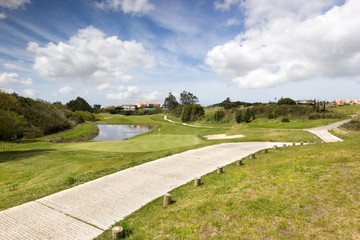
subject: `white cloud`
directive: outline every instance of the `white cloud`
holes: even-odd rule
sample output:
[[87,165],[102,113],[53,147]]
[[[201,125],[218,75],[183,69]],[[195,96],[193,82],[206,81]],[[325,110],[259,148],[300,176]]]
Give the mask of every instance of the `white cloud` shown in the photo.
[[138,101],[139,99],[139,93],[140,93],[139,89],[135,86],[131,86],[125,87],[126,86],[121,86],[117,88],[117,93],[113,93],[107,94],[107,98],[109,99],[116,100],[129,100]]
[[146,13],[154,9],[154,5],[152,4],[147,0],[103,0],[100,2],[95,2],[95,6],[101,9],[108,9],[114,11],[121,11],[125,13],[125,14],[130,13],[135,14]]
[[229,10],[231,6],[232,8],[232,5],[236,5],[240,4],[241,0],[226,0],[222,1],[215,1],[214,4],[215,8],[223,11],[228,10]]
[[124,72],[132,68],[151,68],[154,64],[154,57],[147,54],[141,43],[134,41],[121,41],[115,36],[106,38],[103,32],[91,26],[86,28],[79,30],[78,34],[70,38],[69,43],[60,42],[57,44],[50,42],[47,46],[43,48],[33,41],[28,44],[28,51],[36,53],[34,68],[42,77],[53,80],[65,78],[73,78],[82,80],[86,82],[90,82],[101,83],[109,79],[126,82],[132,78]]
[[242,21],[239,19],[235,18],[231,18],[227,20],[226,25],[227,26],[237,26],[241,25]]
[[74,92],[74,89],[68,86],[65,86],[59,89],[59,93],[64,94],[69,94]]
[[14,73],[1,73],[0,76],[0,84],[3,85],[19,85],[17,84],[24,85],[32,85],[33,83],[32,79],[31,78],[23,79],[18,76],[18,74]]
[[[288,82],[309,79],[320,76],[331,78],[351,78],[360,75],[360,45],[357,39],[360,34],[360,3],[355,0],[350,0],[341,6],[336,6],[325,13],[316,15],[326,6],[327,1],[314,1],[319,9],[312,8],[306,1],[298,1],[300,14],[294,14],[290,11],[293,1],[277,1],[273,4],[284,2],[285,10],[278,10],[279,17],[268,17],[265,26],[260,17],[260,25],[256,23],[245,32],[239,35],[233,40],[214,48],[208,52],[205,62],[212,67],[214,71],[229,78],[240,87],[249,88],[269,87]],[[264,7],[270,8],[271,3],[253,7],[249,15],[262,12]],[[290,14],[285,14],[287,9]],[[248,3],[253,1],[245,1]]]
[[4,13],[0,13],[0,19],[5,19],[6,18],[6,14]]
[[14,70],[23,70],[23,68],[14,64],[8,63],[6,63],[2,65],[7,69]]
[[23,94],[27,97],[32,97],[30,98],[37,96],[37,92],[35,90],[31,89],[25,89],[23,92]]
[[24,6],[26,4],[31,3],[31,1],[29,0],[1,0],[0,3],[0,7],[7,8],[13,10],[17,9]]
[[109,83],[104,83],[99,85],[95,88],[98,90],[104,90],[108,88],[110,86]]

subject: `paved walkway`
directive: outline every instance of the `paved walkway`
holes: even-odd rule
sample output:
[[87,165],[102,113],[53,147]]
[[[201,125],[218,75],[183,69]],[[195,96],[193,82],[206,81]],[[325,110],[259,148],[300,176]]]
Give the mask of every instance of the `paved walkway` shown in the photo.
[[274,145],[282,146],[283,143],[266,142],[262,143],[248,142],[250,143],[230,143],[215,145],[189,151],[163,158],[124,170],[34,201],[17,206],[0,212],[0,239],[92,239],[97,236],[117,222],[149,202],[186,183],[215,170],[219,166],[227,165],[262,149],[270,148]]
[[351,119],[347,119],[347,120],[340,121],[329,125],[319,127],[308,129],[304,129],[304,131],[307,131],[316,135],[320,138],[325,142],[329,143],[330,142],[336,142],[343,141],[343,140],[335,136],[327,131],[335,128],[341,125],[350,121],[351,121]]
[[117,222],[149,202],[186,183],[215,170],[219,166],[224,166],[265,148],[270,148],[274,145],[281,146],[285,143],[263,142],[244,142],[240,143],[226,143],[192,150],[166,157],[118,172],[31,202],[26,203],[0,212],[0,239],[70,239],[92,239],[97,236]]

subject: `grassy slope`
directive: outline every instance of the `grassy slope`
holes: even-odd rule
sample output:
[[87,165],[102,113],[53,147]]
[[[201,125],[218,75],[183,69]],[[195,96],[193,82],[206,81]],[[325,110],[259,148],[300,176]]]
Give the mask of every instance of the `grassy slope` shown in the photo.
[[77,141],[86,141],[93,138],[98,134],[98,128],[92,123],[87,123],[89,122],[77,125],[74,129],[69,130],[55,134],[46,136],[39,138],[39,140],[44,141],[59,142],[64,141],[68,142]]
[[[225,173],[220,175],[213,172],[201,178],[204,184],[199,187],[194,187],[192,182],[176,189],[171,192],[175,201],[172,205],[163,208],[161,198],[155,200],[131,215],[119,224],[125,228],[129,239],[360,239],[360,184],[360,132],[341,135],[345,142],[271,150],[268,154],[258,153],[255,160],[245,159],[245,166],[238,167],[234,164],[225,167]],[[111,232],[110,229],[97,239],[111,239]]]
[[[166,122],[161,115],[151,116],[139,116],[125,117],[117,115],[98,114],[99,123],[112,123],[133,124],[140,123],[155,126],[155,130],[124,141],[104,142],[69,143],[34,142],[8,147],[6,151],[0,150],[0,210],[42,197],[90,180],[133,166],[166,156],[190,149],[223,142],[246,141],[314,141],[318,139],[309,133],[298,131],[253,130],[239,129],[208,129],[187,127]],[[245,138],[209,141],[202,137],[206,134],[225,133],[234,134],[246,134]],[[162,129],[159,134],[158,128]]]

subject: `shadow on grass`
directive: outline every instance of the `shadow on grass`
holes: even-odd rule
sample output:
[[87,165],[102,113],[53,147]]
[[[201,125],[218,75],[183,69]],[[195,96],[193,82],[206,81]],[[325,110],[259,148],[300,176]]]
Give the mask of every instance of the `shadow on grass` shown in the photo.
[[37,149],[35,150],[16,151],[0,151],[0,163],[15,161],[21,160],[36,156],[45,154],[49,152],[56,151],[55,149]]

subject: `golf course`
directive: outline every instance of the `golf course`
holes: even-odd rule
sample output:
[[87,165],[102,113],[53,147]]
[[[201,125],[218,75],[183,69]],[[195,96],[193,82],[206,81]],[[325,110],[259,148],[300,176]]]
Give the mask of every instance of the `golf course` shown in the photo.
[[[359,169],[360,165],[359,157],[360,132],[350,131],[341,127],[333,133],[345,141],[340,143],[312,144],[300,147],[270,150],[268,154],[258,153],[255,160],[244,159],[244,165],[239,167],[234,164],[226,166],[223,174],[210,173],[202,177],[204,183],[195,189],[192,182],[171,191],[175,201],[167,207],[163,207],[160,198],[153,201],[116,224],[124,228],[126,237],[130,239],[237,239],[240,235],[244,238],[298,239],[303,237],[317,239],[342,238],[359,238],[360,226],[357,220],[359,216],[359,186],[355,183],[360,181]],[[205,124],[201,122],[195,122],[196,127],[183,125],[177,117],[167,117],[176,123],[166,121],[163,114],[144,116],[129,116],[106,114],[96,114],[96,124],[140,124],[154,127],[152,131],[121,141],[90,142],[92,141],[74,142],[70,140],[94,130],[94,123],[85,123],[65,132],[29,141],[1,142],[0,161],[0,198],[2,210],[41,198],[112,173],[192,149],[223,143],[250,142],[298,142],[310,143],[321,142],[321,138],[300,129],[317,127],[339,121],[338,119],[296,120],[286,123],[258,119],[250,124],[238,124],[231,127],[227,124]],[[239,138],[209,140],[204,136],[217,134],[244,135]],[[350,106],[336,109],[347,115],[358,115],[360,107]],[[112,239],[110,229],[97,239]],[[48,141],[54,138],[62,138],[65,142],[59,143]]]

